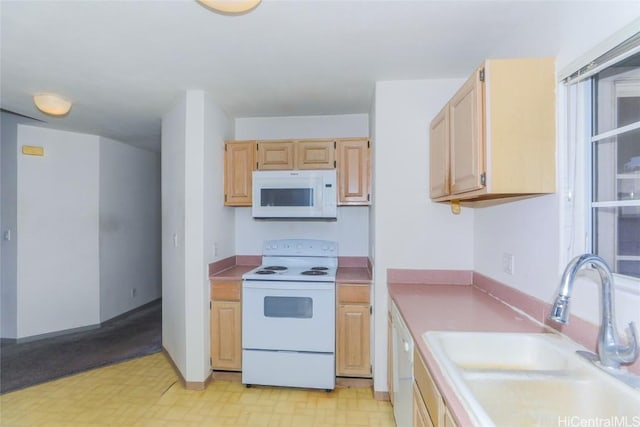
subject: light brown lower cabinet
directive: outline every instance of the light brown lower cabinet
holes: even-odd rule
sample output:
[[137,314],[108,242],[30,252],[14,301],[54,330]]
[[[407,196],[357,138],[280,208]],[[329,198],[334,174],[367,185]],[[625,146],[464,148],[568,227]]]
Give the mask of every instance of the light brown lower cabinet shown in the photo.
[[337,287],[336,308],[336,376],[355,377],[363,377],[368,378],[372,377],[370,353],[370,328],[371,323],[370,284],[352,284],[338,283]]
[[427,408],[418,388],[414,381],[413,390],[413,427],[434,427],[428,412]]
[[413,397],[414,395],[413,411],[414,415],[413,426],[448,427],[456,427],[456,424],[447,407],[439,390],[420,355],[416,348],[414,351],[414,379],[415,377]]
[[241,371],[242,365],[241,322],[241,282],[219,282],[211,281],[211,308],[210,319],[211,341],[211,368],[217,370]]

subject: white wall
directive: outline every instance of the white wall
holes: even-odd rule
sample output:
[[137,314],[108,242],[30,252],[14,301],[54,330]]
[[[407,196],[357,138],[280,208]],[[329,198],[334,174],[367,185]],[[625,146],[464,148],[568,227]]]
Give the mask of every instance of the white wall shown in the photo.
[[[368,256],[369,246],[368,237],[369,207],[338,207],[338,221],[284,221],[254,220],[251,215],[251,208],[247,207],[235,208],[235,239],[236,253],[240,255],[260,255],[262,251],[262,243],[267,239],[298,238],[337,240],[340,256]],[[369,136],[369,119],[367,114],[351,114],[349,115],[281,117],[265,118],[239,118],[235,120],[235,140],[261,139],[276,139],[354,137]]]
[[[2,231],[11,230],[11,241],[2,241],[2,338],[21,339],[94,325],[145,303],[160,296],[159,205],[159,159],[157,154],[96,136],[49,129],[41,123],[2,113],[3,184],[2,193]],[[20,152],[24,144],[44,147],[44,156],[25,156]],[[137,286],[137,298],[130,298],[130,291],[121,288]]]
[[116,141],[100,137],[100,207],[99,211],[100,239],[100,318],[101,322],[161,297],[160,198],[160,157],[158,153],[138,148]]
[[448,205],[432,203],[429,198],[428,171],[429,158],[428,145],[429,122],[464,81],[459,79],[438,80],[425,80],[380,82],[376,84],[375,101],[374,180],[373,231],[375,238],[374,329],[374,390],[386,391],[386,363],[387,291],[386,272],[388,268],[427,269],[473,269],[473,209],[463,209],[461,215],[452,215]]
[[0,188],[0,231],[3,237],[7,230],[11,236],[10,240],[5,240],[1,237],[0,268],[0,337],[13,339],[17,338],[17,191],[17,129],[18,123],[29,121],[14,115],[1,112],[0,137],[0,175],[1,179]]
[[163,116],[161,135],[161,162],[162,246],[162,342],[177,368],[184,374],[186,370],[186,355],[187,351],[185,337],[186,326],[184,233],[185,225],[185,167],[186,95],[177,102],[174,108]]
[[207,96],[204,103],[205,130],[205,153],[202,159],[205,163],[204,172],[204,222],[205,236],[203,254],[206,263],[223,259],[237,254],[235,243],[235,208],[224,206],[224,141],[233,139],[233,121]]
[[162,120],[162,191],[163,305],[163,344],[186,381],[200,383],[209,376],[209,304],[208,263],[214,260],[212,252],[213,244],[219,242],[222,251],[232,253],[234,249],[231,234],[224,229],[230,226],[225,222],[231,219],[230,211],[222,207],[222,178],[217,165],[222,165],[224,140],[231,137],[232,129],[231,121],[209,98],[203,91],[190,90]]
[[[557,101],[558,121],[557,150],[559,160],[557,194],[490,207],[476,209],[475,222],[475,270],[521,291],[551,304],[564,268],[569,259],[565,249],[571,238],[563,237],[562,233],[571,228],[572,215],[565,211],[568,205],[567,169],[567,128],[575,124],[567,122],[564,88],[560,82]],[[599,23],[580,35],[564,42],[558,56],[557,68],[565,74],[571,73],[622,41],[631,33],[636,32],[640,21],[632,11],[638,11],[638,3],[629,2],[627,9],[610,9],[596,17],[584,17]],[[599,288],[592,280],[581,280],[574,288],[572,299],[572,313],[596,325],[600,325]],[[618,289],[615,296],[617,324],[621,330],[632,319],[640,325],[640,291]],[[582,201],[588,185],[582,178],[585,174],[585,164],[577,162],[575,175],[583,185],[576,188],[579,193],[571,197]],[[515,270],[513,275],[503,274],[501,262],[503,252],[515,255]],[[581,227],[585,224],[580,220],[576,222],[575,240],[580,240],[589,231]],[[582,245],[575,245],[571,256],[586,252]],[[579,159],[584,160],[578,149]],[[635,23],[627,25],[635,17]],[[577,208],[581,211],[586,213],[586,209]],[[577,153],[572,150],[571,157]]]
[[[203,344],[199,349],[200,353],[196,352],[194,364],[206,376],[209,370],[210,342],[209,302],[210,298],[208,275],[208,263],[235,255],[234,228],[235,221],[234,208],[223,206],[224,194],[224,141],[233,137],[233,122],[215,103],[209,96],[205,95],[200,101],[203,107],[203,152],[200,161],[203,165],[203,206],[204,210],[203,241],[203,247],[201,253],[201,271],[205,271],[200,277],[200,286],[196,291],[203,298],[200,302],[201,312],[200,322],[202,326],[199,330],[202,335],[199,341]],[[194,339],[198,339],[198,335],[194,335]]]
[[17,337],[25,337],[90,325],[99,324],[98,206],[99,194],[99,137],[30,126],[18,125],[18,145],[33,145],[44,147],[44,157],[20,155],[17,160],[17,236],[19,240],[17,255]]
[[369,118],[367,114],[347,114],[343,115],[307,116],[247,118],[235,118],[235,139],[240,140],[262,139],[321,138],[348,137],[359,137],[368,136],[369,126]]
[[338,217],[336,221],[288,221],[256,220],[251,217],[251,208],[236,208],[236,231],[235,238],[236,254],[241,255],[260,255],[262,251],[262,245],[265,240],[291,238],[303,238],[327,240],[333,240],[338,242],[338,252],[340,256],[355,256],[364,257],[368,256],[369,224],[368,215],[369,207],[355,207],[338,207]]

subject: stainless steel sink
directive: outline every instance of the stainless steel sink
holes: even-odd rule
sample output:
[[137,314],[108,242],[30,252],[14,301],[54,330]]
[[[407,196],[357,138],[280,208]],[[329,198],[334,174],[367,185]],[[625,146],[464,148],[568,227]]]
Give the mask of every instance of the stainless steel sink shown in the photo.
[[470,332],[428,332],[422,336],[453,388],[467,409],[474,424],[481,426],[547,426],[570,425],[573,421],[582,419],[623,420],[631,426],[633,422],[640,423],[640,392],[607,375],[576,354],[582,347],[558,334],[492,333]]

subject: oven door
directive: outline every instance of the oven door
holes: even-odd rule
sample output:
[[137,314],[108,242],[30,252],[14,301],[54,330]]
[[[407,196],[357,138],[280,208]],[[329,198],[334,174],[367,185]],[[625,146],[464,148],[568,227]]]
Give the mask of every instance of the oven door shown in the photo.
[[245,281],[243,283],[242,308],[242,345],[244,350],[277,350],[307,352],[334,353],[335,349],[335,283],[317,282]]

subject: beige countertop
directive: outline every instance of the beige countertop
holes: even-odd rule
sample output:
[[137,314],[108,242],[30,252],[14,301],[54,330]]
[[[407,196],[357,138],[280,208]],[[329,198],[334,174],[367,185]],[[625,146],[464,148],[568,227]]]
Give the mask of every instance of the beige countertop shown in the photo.
[[417,349],[432,375],[446,403],[459,426],[470,425],[471,422],[463,405],[447,381],[421,335],[429,331],[530,332],[550,332],[545,327],[520,314],[505,304],[472,285],[394,284],[388,284],[389,292],[412,335]]

